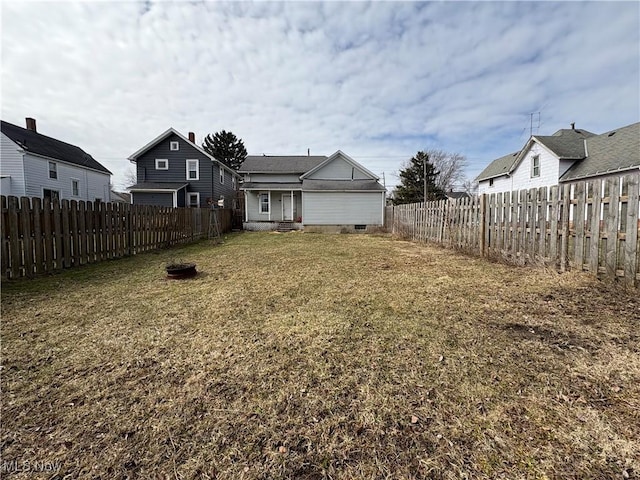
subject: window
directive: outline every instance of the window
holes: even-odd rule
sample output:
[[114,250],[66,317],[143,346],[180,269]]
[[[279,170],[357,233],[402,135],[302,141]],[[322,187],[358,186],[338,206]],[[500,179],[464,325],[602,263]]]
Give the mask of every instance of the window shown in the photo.
[[168,159],[155,159],[155,166],[156,170],[168,170]]
[[220,164],[219,168],[220,184],[224,184],[224,169]]
[[260,213],[267,214],[270,212],[270,202],[269,193],[260,193],[259,198],[259,206],[260,204],[259,211]]
[[179,149],[179,142],[177,141],[171,141],[170,144],[170,150],[173,151],[178,151]]
[[188,192],[187,195],[188,206],[191,207],[200,207],[200,196],[199,192]]
[[49,178],[52,179],[57,179],[57,163],[53,162],[48,162],[49,168]]
[[492,178],[490,179],[489,180],[489,186],[492,187],[494,183],[494,179]]
[[537,155],[532,158],[532,166],[531,177],[539,177],[540,175],[540,160],[539,155]]
[[235,175],[232,175],[232,187],[235,191],[237,188],[237,183]]
[[71,180],[72,186],[72,196],[79,196],[79,180],[73,179]]
[[199,160],[196,159],[192,160],[186,160],[186,180],[199,180]]
[[53,190],[44,188],[43,191],[43,196],[45,199],[49,199],[52,201],[58,201],[59,199],[59,193],[57,190]]

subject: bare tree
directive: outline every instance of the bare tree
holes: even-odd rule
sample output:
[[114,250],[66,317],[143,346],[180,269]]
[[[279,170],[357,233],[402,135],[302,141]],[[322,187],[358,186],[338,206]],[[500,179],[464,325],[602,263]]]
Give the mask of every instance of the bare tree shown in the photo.
[[466,192],[469,196],[474,196],[478,194],[479,185],[477,181],[471,180],[465,180],[462,184],[462,190]]
[[449,153],[441,150],[431,149],[426,151],[430,162],[439,173],[436,179],[436,184],[439,189],[445,192],[452,191],[455,185],[462,183],[465,177],[464,170],[467,165],[467,161],[464,155],[456,153]]
[[125,187],[129,187],[137,183],[137,176],[136,171],[134,167],[129,167],[126,171],[124,176],[125,178]]

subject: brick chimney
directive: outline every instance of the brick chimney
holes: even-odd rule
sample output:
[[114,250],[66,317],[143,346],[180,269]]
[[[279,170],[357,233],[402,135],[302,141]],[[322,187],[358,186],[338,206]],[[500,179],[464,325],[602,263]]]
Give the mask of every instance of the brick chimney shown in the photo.
[[191,143],[195,144],[195,136],[194,132],[189,132],[188,134],[188,138]]
[[34,132],[37,132],[36,125],[36,120],[33,118],[27,117],[26,120],[26,128]]

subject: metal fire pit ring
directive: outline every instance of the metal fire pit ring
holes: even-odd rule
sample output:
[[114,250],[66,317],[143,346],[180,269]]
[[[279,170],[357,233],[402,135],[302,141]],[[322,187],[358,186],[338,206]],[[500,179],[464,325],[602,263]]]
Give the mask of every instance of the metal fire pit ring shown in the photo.
[[197,275],[196,267],[196,263],[185,263],[181,264],[174,264],[166,266],[167,278],[170,279],[182,279],[191,278]]

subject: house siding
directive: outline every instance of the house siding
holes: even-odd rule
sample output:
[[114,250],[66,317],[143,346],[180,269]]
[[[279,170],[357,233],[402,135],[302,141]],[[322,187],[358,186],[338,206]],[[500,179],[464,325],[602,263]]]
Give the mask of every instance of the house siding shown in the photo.
[[338,157],[333,160],[323,167],[306,178],[312,179],[333,180],[338,180],[343,179],[347,180],[354,179],[371,179],[371,176],[356,167],[353,166],[342,158]]
[[[25,195],[32,197],[43,197],[43,189],[49,189],[58,191],[61,199],[92,201],[99,199],[105,202],[110,202],[110,175],[108,174],[86,169],[55,159],[50,159],[25,153],[23,157],[25,177]],[[57,179],[49,178],[49,161],[57,163]],[[73,196],[72,180],[79,180],[79,195]]]
[[[200,192],[200,207],[206,207],[210,198],[215,204],[222,196],[225,201],[225,207],[231,207],[234,194],[232,179],[233,175],[196,148],[189,142],[176,135],[172,134],[144,153],[136,159],[137,183],[152,182],[183,182],[188,183],[187,192]],[[198,180],[187,180],[186,160],[196,159],[199,161],[198,168]],[[155,159],[168,159],[168,170],[155,170]],[[225,170],[224,184],[221,184],[219,176],[220,168]],[[178,142],[180,149],[171,151],[170,142]]]
[[333,225],[346,224],[383,225],[384,192],[303,192],[303,224],[308,225]]
[[[532,147],[528,150],[524,158],[518,165],[513,173],[509,176],[498,177],[493,179],[493,185],[489,187],[489,180],[479,182],[479,194],[487,194],[534,188],[547,187],[559,184],[559,176],[566,171],[574,162],[565,160],[561,161],[554,155],[545,148],[537,143],[533,143]],[[540,175],[537,177],[531,177],[532,160],[537,154],[540,158]]]
[[2,178],[2,195],[25,196],[25,181],[23,163],[22,159],[23,155],[18,145],[9,138],[4,133],[0,133],[0,174],[3,176],[8,176],[11,178]]

